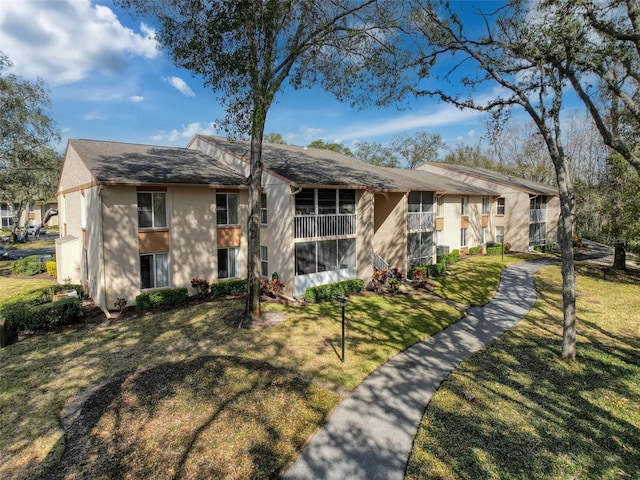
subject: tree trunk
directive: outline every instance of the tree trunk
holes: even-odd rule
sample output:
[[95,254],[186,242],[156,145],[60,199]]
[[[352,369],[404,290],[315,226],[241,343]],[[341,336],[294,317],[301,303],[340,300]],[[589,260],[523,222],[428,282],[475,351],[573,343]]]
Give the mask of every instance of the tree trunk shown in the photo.
[[247,295],[244,316],[244,320],[250,323],[261,317],[260,290],[261,271],[260,250],[260,204],[262,189],[262,175],[263,171],[262,156],[262,141],[266,114],[254,113],[254,121],[251,138],[249,194],[248,237],[247,286]]
[[612,268],[615,270],[626,270],[626,257],[625,246],[623,242],[617,242],[615,246],[614,257],[614,262]]

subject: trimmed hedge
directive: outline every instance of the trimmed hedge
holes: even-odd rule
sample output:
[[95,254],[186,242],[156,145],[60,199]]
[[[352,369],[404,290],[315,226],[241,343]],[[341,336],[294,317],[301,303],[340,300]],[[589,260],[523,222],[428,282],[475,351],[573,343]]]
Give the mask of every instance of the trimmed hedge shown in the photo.
[[49,275],[53,277],[57,277],[57,265],[56,261],[49,261],[45,263],[46,270]]
[[409,273],[409,278],[413,279],[415,272],[420,270],[424,271],[427,277],[433,277],[440,276],[445,274],[447,270],[447,264],[443,262],[439,263],[422,266],[417,266],[412,268]]
[[361,279],[353,279],[336,283],[311,287],[307,288],[305,292],[305,301],[309,303],[317,303],[323,301],[336,299],[343,296],[347,296],[353,293],[361,292],[364,288],[364,281]]
[[473,247],[470,247],[469,250],[469,255],[478,255],[481,251],[481,247],[477,246]]
[[450,253],[438,255],[437,258],[437,262],[435,263],[441,263],[450,264],[458,262],[460,259],[460,250],[456,249],[450,252]]
[[45,269],[44,263],[39,260],[38,256],[33,255],[14,261],[11,265],[11,270],[13,275],[25,275],[32,276],[43,272]]
[[145,293],[138,295],[135,300],[136,304],[136,309],[143,310],[164,306],[175,306],[186,302],[189,299],[188,288],[174,288]]
[[80,301],[78,298],[67,298],[58,301],[34,305],[26,303],[21,303],[15,304],[12,308],[6,309],[4,313],[7,323],[7,328],[19,332],[35,332],[52,330],[59,326],[71,323],[80,316],[81,312]]
[[504,252],[504,253],[508,253],[508,249],[502,245],[496,245],[498,246],[491,247],[487,247],[486,255],[500,255]]
[[247,279],[242,279],[240,280],[232,280],[215,283],[210,285],[210,295],[213,297],[220,297],[229,295],[246,294],[247,292]]

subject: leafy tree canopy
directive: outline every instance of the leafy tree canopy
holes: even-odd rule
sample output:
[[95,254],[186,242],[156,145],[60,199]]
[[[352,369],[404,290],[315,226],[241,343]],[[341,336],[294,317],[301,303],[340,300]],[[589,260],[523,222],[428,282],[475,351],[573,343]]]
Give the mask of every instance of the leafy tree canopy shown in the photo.
[[339,143],[334,143],[336,142],[330,143],[326,142],[321,139],[318,139],[311,142],[308,146],[309,148],[313,148],[329,150],[349,156],[353,156],[352,151],[347,147]]

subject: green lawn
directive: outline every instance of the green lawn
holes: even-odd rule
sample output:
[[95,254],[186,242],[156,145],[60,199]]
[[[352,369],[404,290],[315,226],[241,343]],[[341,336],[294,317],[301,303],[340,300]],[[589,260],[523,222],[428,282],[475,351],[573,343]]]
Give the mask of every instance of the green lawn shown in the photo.
[[[599,270],[582,270],[578,278],[577,297],[579,343],[577,361],[561,361],[561,280],[558,267],[549,267],[538,273],[535,280],[540,299],[527,318],[493,344],[456,369],[441,386],[426,410],[407,470],[406,479],[640,479],[640,326],[637,319],[640,308],[640,277],[610,276],[603,282]],[[473,402],[465,401],[465,393],[476,395]]]

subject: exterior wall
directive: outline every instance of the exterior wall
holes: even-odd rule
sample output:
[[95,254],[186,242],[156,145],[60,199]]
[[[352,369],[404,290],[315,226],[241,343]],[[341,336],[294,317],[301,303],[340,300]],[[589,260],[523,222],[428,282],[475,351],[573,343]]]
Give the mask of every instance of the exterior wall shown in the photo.
[[285,285],[284,294],[290,296],[294,295],[295,268],[294,241],[294,217],[295,199],[288,184],[272,176],[268,176],[264,182],[267,199],[267,226],[261,228],[261,245],[267,247],[268,259],[268,274],[278,273],[279,278]]
[[530,202],[528,193],[523,192],[512,189],[505,189],[503,196],[505,199],[505,216],[496,215],[496,226],[504,226],[504,243],[510,243],[512,251],[528,251],[529,247],[529,223],[530,215],[529,210]]
[[371,279],[373,268],[374,238],[374,194],[360,189],[356,194],[357,203],[356,207],[357,219],[357,237],[356,241],[357,277],[363,280],[367,284]]
[[443,200],[443,211],[441,215],[443,226],[440,243],[436,246],[444,246],[448,247],[450,251],[456,249],[460,248],[461,202],[461,195],[444,195]]
[[560,214],[560,200],[558,195],[553,197],[548,197],[547,206],[547,219],[546,242],[550,244],[558,243],[557,235],[558,233],[558,225]]
[[396,267],[405,270],[407,261],[407,194],[396,192],[392,193],[375,193],[374,198],[374,225],[373,248],[392,268]]

